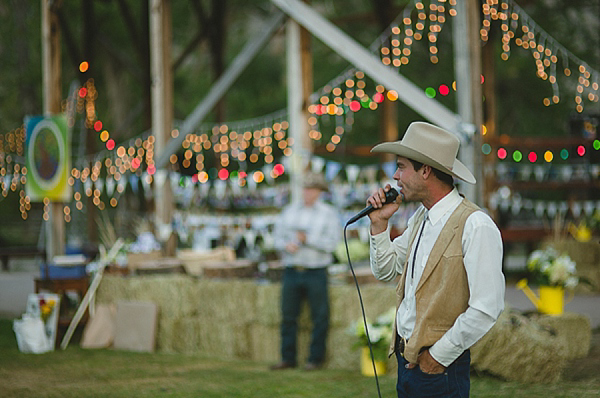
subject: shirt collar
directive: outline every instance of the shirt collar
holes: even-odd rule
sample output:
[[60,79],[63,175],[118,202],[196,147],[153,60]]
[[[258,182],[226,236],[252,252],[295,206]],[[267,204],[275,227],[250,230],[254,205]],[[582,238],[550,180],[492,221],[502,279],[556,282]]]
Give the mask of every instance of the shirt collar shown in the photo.
[[447,212],[452,210],[459,204],[462,199],[455,187],[453,190],[440,200],[428,211],[427,215],[432,225],[435,225]]

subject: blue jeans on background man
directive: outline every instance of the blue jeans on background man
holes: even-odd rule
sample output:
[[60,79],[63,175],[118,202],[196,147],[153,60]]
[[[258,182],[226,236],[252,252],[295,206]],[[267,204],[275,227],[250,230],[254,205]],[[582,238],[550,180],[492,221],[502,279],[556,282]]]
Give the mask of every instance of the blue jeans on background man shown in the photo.
[[303,299],[307,299],[309,304],[313,328],[311,338],[308,362],[312,364],[319,365],[323,363],[325,359],[326,340],[329,320],[329,311],[327,269],[323,268],[299,270],[293,267],[285,267],[283,275],[282,300],[282,315],[281,334],[282,340],[281,353],[283,361],[292,364],[297,365],[297,319],[301,311]]
[[411,369],[404,368],[408,362],[399,352],[395,352],[398,362],[398,370],[397,393],[399,398],[404,397],[417,397],[421,398],[430,397],[448,397],[464,398],[469,397],[470,383],[470,351],[467,350],[451,364],[447,368],[445,372],[440,374],[427,374],[421,371],[418,366]]

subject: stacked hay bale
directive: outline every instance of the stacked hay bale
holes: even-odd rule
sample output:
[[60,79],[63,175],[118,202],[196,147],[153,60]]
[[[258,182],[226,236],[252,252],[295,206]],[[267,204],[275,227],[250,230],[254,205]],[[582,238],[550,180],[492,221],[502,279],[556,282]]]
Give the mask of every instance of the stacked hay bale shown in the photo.
[[475,370],[490,373],[510,381],[533,382],[559,382],[568,359],[587,355],[590,346],[591,332],[589,320],[584,316],[576,314],[568,314],[564,316],[537,316],[528,317],[506,308],[492,329],[477,343],[471,348],[472,365]]
[[[219,280],[203,278],[199,279],[183,275],[160,275],[128,277],[105,275],[97,293],[98,302],[110,304],[120,301],[152,301],[159,307],[157,337],[157,349],[161,351],[193,353],[224,358],[237,358],[268,362],[278,361],[280,357],[281,284],[258,284],[254,281],[241,279]],[[351,349],[355,339],[348,331],[349,327],[362,317],[355,286],[338,285],[330,288],[331,323],[328,338],[327,366],[331,368],[359,369],[359,352]],[[395,291],[391,285],[373,284],[361,287],[367,317],[372,320],[395,305]],[[298,359],[301,364],[307,360],[310,340],[311,324],[309,306],[304,304],[299,318]],[[393,369],[394,363],[389,361]]]

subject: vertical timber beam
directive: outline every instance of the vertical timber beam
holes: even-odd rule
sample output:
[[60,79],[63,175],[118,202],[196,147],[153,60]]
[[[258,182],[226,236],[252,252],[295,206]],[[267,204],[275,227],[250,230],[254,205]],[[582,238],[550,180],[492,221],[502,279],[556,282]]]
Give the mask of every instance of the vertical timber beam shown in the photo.
[[[152,131],[155,138],[154,148],[156,158],[162,155],[170,138],[173,124],[173,90],[171,62],[171,15],[170,0],[150,0],[150,22],[152,102]],[[167,178],[161,178],[154,181],[162,181],[160,185],[155,182],[155,218],[156,232],[160,241],[164,243],[164,256],[174,256],[176,247],[176,239],[175,234],[171,233],[171,223],[174,211],[174,198],[171,186]],[[157,173],[167,173],[167,170],[161,168]]]
[[289,132],[294,142],[294,151],[291,158],[291,189],[292,201],[300,200],[302,196],[303,173],[310,160],[312,150],[310,141],[308,135],[308,127],[304,94],[304,74],[302,50],[301,29],[299,25],[293,20],[288,20],[286,27],[286,55],[287,75],[289,124]]
[[[58,6],[54,1],[46,0],[41,0],[42,28],[42,54],[43,76],[43,110],[45,116],[61,113],[61,70],[60,47],[60,32],[58,15],[51,9]],[[64,254],[65,250],[65,225],[63,213],[63,204],[59,202],[49,202],[49,218],[45,225],[46,247],[47,258],[51,261],[54,256]]]
[[481,127],[483,122],[482,95],[480,79],[481,73],[481,56],[479,26],[479,0],[474,0],[457,1],[457,15],[453,21],[453,31],[455,55],[455,70],[458,98],[458,113],[463,121],[458,125],[463,139],[459,156],[461,160],[473,173],[477,181],[476,185],[465,184],[462,190],[467,198],[479,205],[483,205],[483,188],[485,184],[481,152]]

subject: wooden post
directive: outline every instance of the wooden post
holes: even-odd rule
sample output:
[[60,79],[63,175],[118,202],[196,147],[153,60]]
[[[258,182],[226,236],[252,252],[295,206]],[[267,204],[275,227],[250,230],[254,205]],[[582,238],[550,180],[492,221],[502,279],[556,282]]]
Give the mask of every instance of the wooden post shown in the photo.
[[[483,86],[483,93],[485,98],[484,107],[484,124],[487,130],[483,141],[488,141],[497,135],[497,107],[495,91],[496,86],[495,81],[495,63],[494,30],[489,30],[490,37],[482,49],[482,68],[485,79],[485,83]],[[483,157],[484,179],[483,203],[488,209],[493,218],[495,218],[497,211],[492,211],[489,207],[489,199],[495,188],[496,183],[494,166],[496,162],[495,156]]]
[[[61,70],[60,47],[60,33],[58,16],[52,10],[54,1],[46,0],[41,0],[42,28],[42,56],[43,78],[43,110],[45,116],[61,113]],[[49,218],[45,225],[46,231],[46,246],[47,258],[51,261],[54,256],[64,254],[65,250],[65,227],[63,203],[57,202],[50,202],[49,207]]]
[[455,70],[458,98],[458,112],[462,120],[459,130],[466,139],[462,141],[460,155],[462,161],[473,173],[477,181],[477,185],[464,184],[462,190],[466,197],[475,203],[482,205],[483,190],[484,182],[481,150],[481,126],[483,121],[482,110],[482,95],[480,79],[481,73],[481,58],[479,24],[479,9],[477,0],[467,0],[457,2],[457,15],[453,21],[453,32],[455,49]]
[[303,174],[312,154],[312,147],[308,136],[307,99],[304,94],[306,89],[304,81],[305,70],[302,49],[301,30],[299,25],[294,20],[289,20],[286,27],[286,43],[287,81],[288,94],[289,132],[294,141],[294,151],[291,158],[291,175],[290,180],[292,201],[300,200],[302,197]]
[[[170,138],[173,125],[173,90],[171,62],[171,13],[170,0],[150,0],[151,67],[152,83],[152,131],[155,138],[155,160],[166,150],[166,145]],[[174,210],[174,197],[168,177],[161,186],[155,183],[155,222],[157,235],[162,235],[162,230],[170,228]],[[164,246],[166,256],[174,256],[176,247],[176,235],[171,234]],[[167,169],[159,169],[156,173],[167,173]]]

